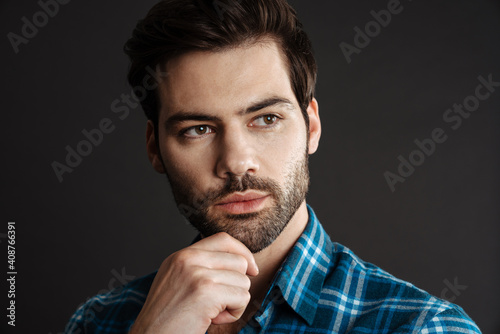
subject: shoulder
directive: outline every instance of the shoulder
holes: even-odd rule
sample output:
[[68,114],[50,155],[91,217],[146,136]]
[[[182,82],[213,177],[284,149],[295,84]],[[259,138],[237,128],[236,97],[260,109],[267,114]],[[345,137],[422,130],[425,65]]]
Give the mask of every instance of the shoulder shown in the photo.
[[125,285],[115,288],[109,292],[97,295],[89,299],[76,310],[66,327],[65,333],[79,334],[80,333],[108,333],[127,332],[142,308],[156,273],[157,272],[139,278]]
[[450,304],[453,306],[435,314],[431,317],[427,317],[428,321],[417,324],[419,329],[418,333],[482,333],[478,327],[458,305]]
[[[397,278],[373,264],[363,261],[348,248],[337,243],[332,243],[332,258],[319,303],[332,306],[329,311],[336,313],[339,320],[338,326],[351,330],[355,327],[360,330],[374,327],[395,332],[433,333],[441,330],[445,333],[465,332],[480,333],[478,328],[461,307],[436,297],[406,281]],[[322,311],[328,311],[324,306]]]

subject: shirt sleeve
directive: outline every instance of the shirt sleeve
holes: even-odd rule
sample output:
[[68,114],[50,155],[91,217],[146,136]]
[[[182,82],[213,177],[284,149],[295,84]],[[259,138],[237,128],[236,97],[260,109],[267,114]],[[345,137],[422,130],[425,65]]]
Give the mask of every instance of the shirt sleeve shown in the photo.
[[156,272],[133,281],[123,286],[116,287],[110,291],[97,295],[89,299],[75,311],[65,328],[65,334],[87,334],[128,333],[131,327],[141,310],[145,301],[152,282],[156,274]]
[[452,308],[437,314],[421,328],[418,332],[420,334],[446,333],[450,334],[461,333],[474,333],[481,334],[481,332],[477,325],[467,316],[463,310],[459,310]]

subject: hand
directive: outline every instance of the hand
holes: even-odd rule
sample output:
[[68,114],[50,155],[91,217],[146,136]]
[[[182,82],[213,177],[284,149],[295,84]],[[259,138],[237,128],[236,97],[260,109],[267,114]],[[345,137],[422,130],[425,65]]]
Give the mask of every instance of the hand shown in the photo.
[[130,333],[154,333],[158,334],[183,333],[197,333],[204,334],[210,325],[227,324],[237,321],[243,314],[250,300],[250,280],[247,275],[258,276],[258,268],[252,253],[239,241],[226,233],[217,233],[171,255],[162,263],[154,280],[144,305],[134,324],[131,329]]

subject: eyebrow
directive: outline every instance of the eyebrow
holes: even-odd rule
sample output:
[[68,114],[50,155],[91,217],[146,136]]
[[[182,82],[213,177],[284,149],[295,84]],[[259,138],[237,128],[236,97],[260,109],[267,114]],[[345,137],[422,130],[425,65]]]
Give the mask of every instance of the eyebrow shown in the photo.
[[[164,124],[166,129],[173,127],[175,124],[190,121],[221,121],[221,118],[217,116],[208,114],[204,112],[192,111],[189,112],[179,111],[167,119]],[[237,114],[241,116],[257,112],[263,109],[273,106],[279,105],[283,105],[287,108],[285,109],[294,110],[295,108],[294,104],[288,99],[279,97],[271,97],[256,102],[252,104],[245,109],[238,112]]]

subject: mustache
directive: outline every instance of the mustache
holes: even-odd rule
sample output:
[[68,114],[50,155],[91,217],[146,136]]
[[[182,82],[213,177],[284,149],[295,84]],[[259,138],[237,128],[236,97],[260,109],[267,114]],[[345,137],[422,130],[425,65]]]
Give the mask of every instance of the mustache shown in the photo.
[[276,199],[280,192],[280,188],[278,183],[272,179],[253,176],[247,173],[247,174],[240,178],[232,174],[228,178],[225,185],[221,188],[210,189],[207,193],[201,204],[201,208],[205,208],[219,201],[225,197],[235,192],[243,192],[249,190],[254,190],[266,192]]

